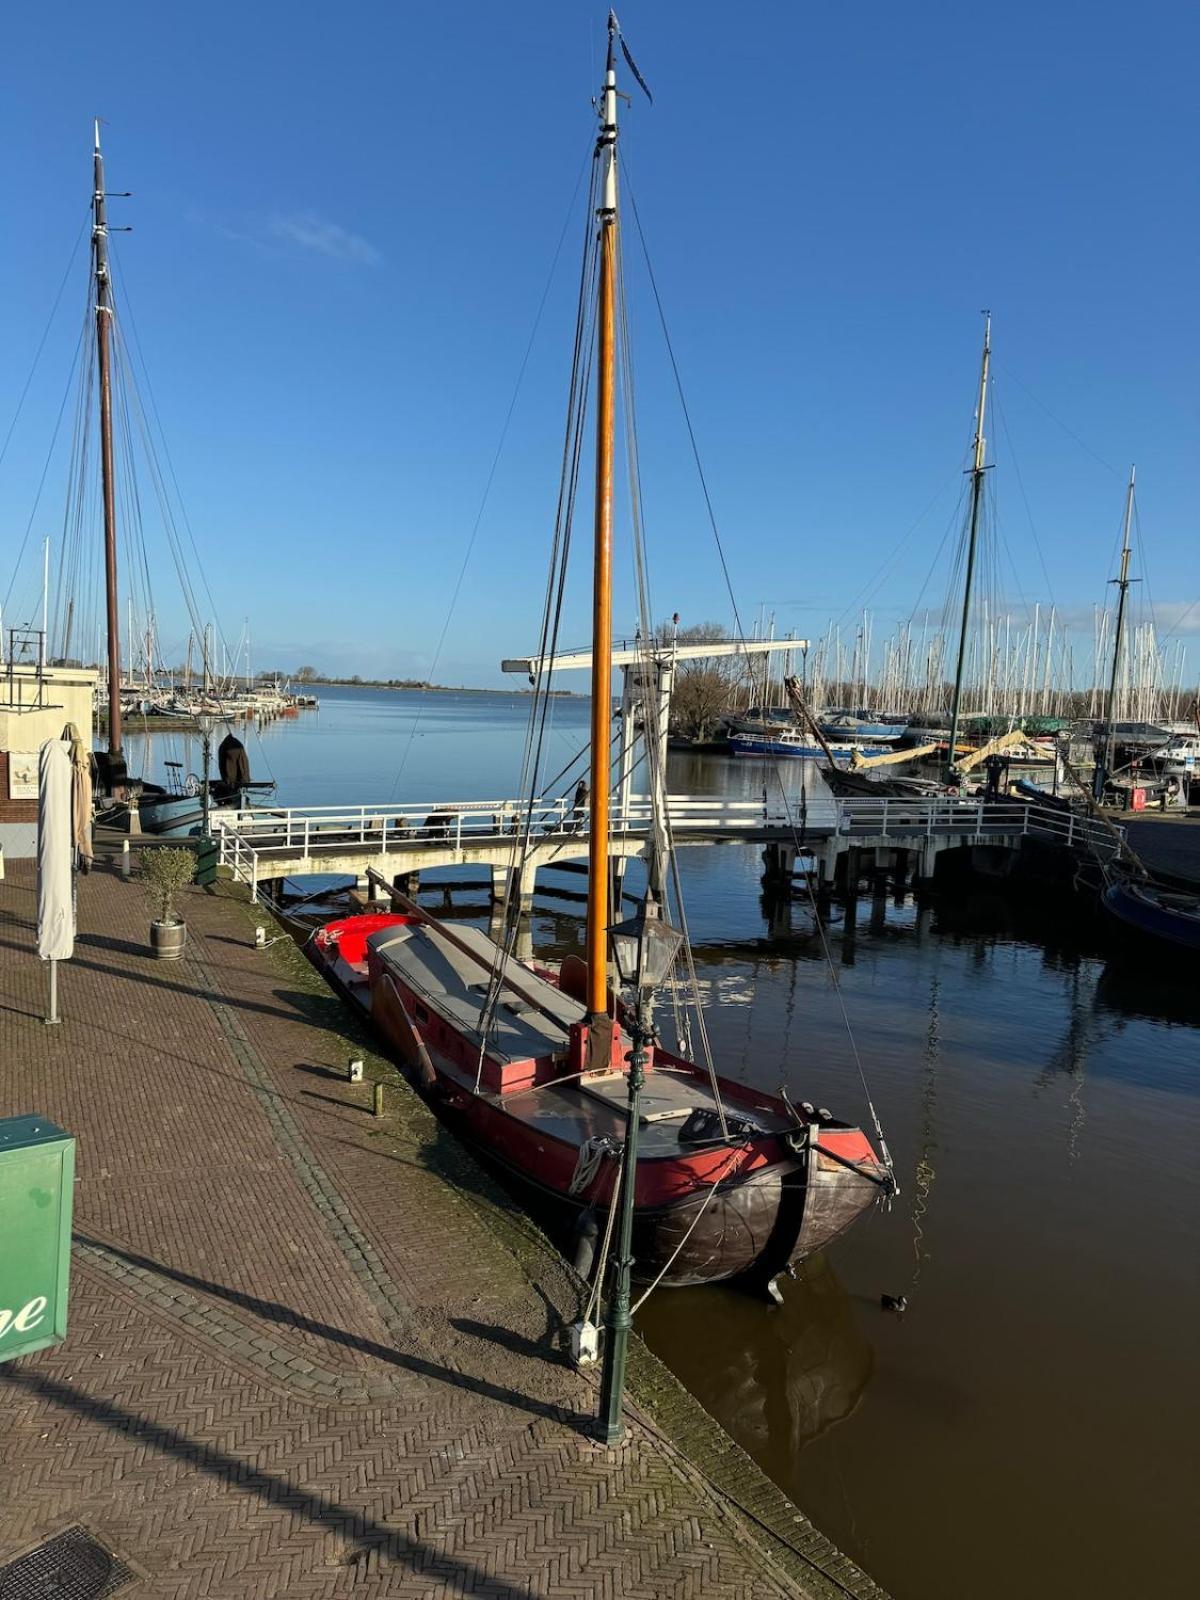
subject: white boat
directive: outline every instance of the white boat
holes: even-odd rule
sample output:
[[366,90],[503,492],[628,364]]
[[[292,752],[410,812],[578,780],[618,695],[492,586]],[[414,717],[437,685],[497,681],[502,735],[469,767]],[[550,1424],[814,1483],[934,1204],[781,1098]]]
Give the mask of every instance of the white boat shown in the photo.
[[1154,756],[1153,763],[1161,775],[1194,778],[1200,776],[1200,731],[1185,735],[1177,735]]

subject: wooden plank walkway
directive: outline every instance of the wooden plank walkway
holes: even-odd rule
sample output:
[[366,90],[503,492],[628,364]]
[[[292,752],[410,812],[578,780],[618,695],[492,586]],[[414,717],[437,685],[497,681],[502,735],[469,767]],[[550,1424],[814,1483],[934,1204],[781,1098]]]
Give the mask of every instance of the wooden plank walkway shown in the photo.
[[32,866],[11,863],[0,891],[0,1114],[40,1111],[79,1136],[79,1175],[70,1331],[65,1345],[0,1367],[0,1566],[67,1526],[85,1525],[136,1573],[129,1600],[485,1595],[497,1600],[549,1597],[883,1597],[764,1477],[640,1346],[633,1376],[640,1404],[627,1444],[609,1451],[589,1442],[597,1385],[562,1361],[563,1330],[577,1312],[578,1282],[384,1062],[368,1055],[368,1073],[387,1080],[387,1116],[370,1117],[371,1082],[349,1085],[340,1069],[355,1046],[340,1008],[290,944],[255,953],[250,911],[226,892],[188,893],[189,954],[181,964],[154,963],[144,950],[148,914],[139,887],[105,866],[80,882],[77,956],[61,973],[62,1026],[43,1026],[44,971],[34,954]]

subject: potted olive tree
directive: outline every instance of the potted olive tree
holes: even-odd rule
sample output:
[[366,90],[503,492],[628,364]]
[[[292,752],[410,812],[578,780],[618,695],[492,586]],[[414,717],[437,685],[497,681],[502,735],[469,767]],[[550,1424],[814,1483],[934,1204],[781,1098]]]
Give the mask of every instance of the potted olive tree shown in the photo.
[[154,914],[150,930],[150,944],[155,957],[161,959],[178,959],[182,956],[186,940],[186,925],[177,912],[177,897],[186,885],[192,882],[195,871],[195,859],[191,850],[176,848],[156,848],[142,851],[141,871],[143,880]]

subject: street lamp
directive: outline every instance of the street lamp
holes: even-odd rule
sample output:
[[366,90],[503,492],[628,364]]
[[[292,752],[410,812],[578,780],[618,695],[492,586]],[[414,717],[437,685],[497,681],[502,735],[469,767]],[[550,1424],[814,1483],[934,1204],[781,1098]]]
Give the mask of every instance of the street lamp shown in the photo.
[[211,755],[211,740],[215,725],[215,719],[211,714],[201,713],[196,719],[202,742],[201,800],[202,804],[202,836],[207,839],[209,835],[210,800],[209,778]]
[[648,1046],[655,1037],[650,1013],[654,992],[669,976],[684,936],[662,918],[658,903],[649,887],[635,916],[608,929],[620,986],[633,990],[635,1003],[629,1060],[627,1112],[620,1185],[620,1223],[614,1285],[607,1324],[601,1392],[600,1438],[607,1445],[617,1444],[623,1436],[622,1401],[631,1312],[632,1230],[635,1192],[640,1093],[643,1085]]

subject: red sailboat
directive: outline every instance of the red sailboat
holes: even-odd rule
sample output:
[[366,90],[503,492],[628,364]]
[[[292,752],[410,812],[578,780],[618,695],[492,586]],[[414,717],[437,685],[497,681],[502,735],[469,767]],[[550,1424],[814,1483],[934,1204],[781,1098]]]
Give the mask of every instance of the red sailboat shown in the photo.
[[[863,1131],[812,1105],[748,1088],[659,1043],[648,1023],[641,976],[622,964],[620,950],[634,942],[610,925],[611,613],[614,451],[620,282],[614,18],[610,20],[607,72],[602,92],[576,355],[581,388],[573,386],[566,459],[576,463],[591,362],[580,357],[594,315],[596,450],[586,961],[569,958],[558,969],[517,961],[510,947],[469,926],[444,924],[400,896],[401,913],[347,917],[318,930],[309,952],[331,982],[370,1013],[372,1024],[447,1120],[479,1153],[534,1195],[535,1203],[580,1217],[612,1209],[625,1149],[634,1174],[632,1248],[636,1277],[677,1286],[750,1275],[773,1289],[775,1276],[827,1245],[893,1184],[885,1145],[878,1154]],[[662,837],[650,849],[650,884],[636,930],[639,950],[657,948],[653,932],[672,956],[680,940],[657,915],[663,892]],[[610,989],[610,952],[623,979],[634,978],[639,1007],[627,1009]],[[651,776],[661,804],[662,771]],[[669,958],[655,981],[667,981]]]

